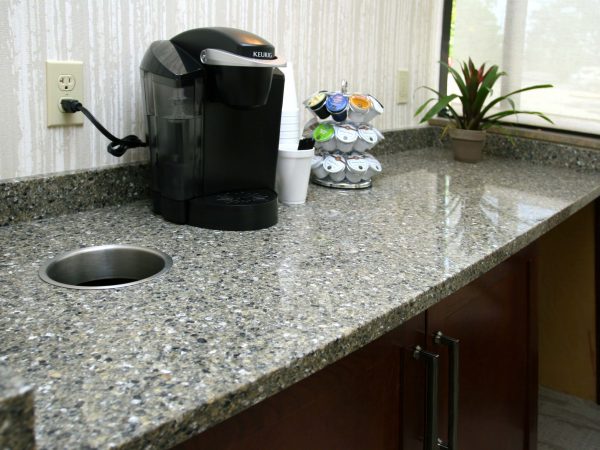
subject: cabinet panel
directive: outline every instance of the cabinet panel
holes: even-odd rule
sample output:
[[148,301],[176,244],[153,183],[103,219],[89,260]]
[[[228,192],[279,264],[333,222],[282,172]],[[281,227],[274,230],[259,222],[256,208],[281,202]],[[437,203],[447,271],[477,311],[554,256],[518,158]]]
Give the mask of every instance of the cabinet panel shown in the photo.
[[536,358],[530,351],[535,347],[530,325],[533,319],[530,284],[531,272],[531,252],[527,251],[509,259],[478,279],[428,310],[427,319],[429,347],[440,355],[440,437],[447,440],[448,358],[446,347],[433,344],[432,334],[438,331],[460,340],[460,384],[458,430],[459,450],[513,450],[529,448],[530,434],[528,428],[535,436],[535,423],[531,423],[536,403],[531,399],[537,397],[537,386],[534,381]]

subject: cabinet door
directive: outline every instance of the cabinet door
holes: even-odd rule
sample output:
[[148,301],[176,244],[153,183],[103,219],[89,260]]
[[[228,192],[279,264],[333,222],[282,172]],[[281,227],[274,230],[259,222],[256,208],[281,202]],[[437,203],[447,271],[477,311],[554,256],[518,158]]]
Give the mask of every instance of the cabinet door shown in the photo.
[[458,450],[511,450],[535,448],[537,384],[536,331],[534,322],[535,300],[531,287],[533,263],[531,250],[527,250],[509,259],[470,284],[428,310],[427,324],[429,348],[440,355],[440,438],[447,440],[448,404],[448,353],[444,347],[433,344],[432,335],[438,331],[460,340],[460,366],[458,432]]
[[426,375],[426,367],[423,360],[418,361],[413,357],[414,349],[418,346],[425,349],[426,341],[426,314],[422,313],[406,322],[390,334],[397,346],[401,349],[400,358],[400,371],[401,375],[399,396],[400,412],[400,450],[423,450],[425,429]]
[[[412,386],[407,388],[408,379],[402,382],[401,371],[404,364],[404,344],[414,345],[414,339],[420,339],[420,344],[424,344],[425,318],[422,314],[392,332],[296,384],[176,447],[180,450],[204,449],[215,450],[300,450],[317,449],[340,450],[399,450],[403,436],[401,427],[403,421],[412,427],[419,426],[414,422],[422,419],[415,408],[400,408],[404,399],[411,399],[417,395]],[[415,378],[418,373],[410,372],[410,377]],[[423,381],[416,378],[417,385]]]

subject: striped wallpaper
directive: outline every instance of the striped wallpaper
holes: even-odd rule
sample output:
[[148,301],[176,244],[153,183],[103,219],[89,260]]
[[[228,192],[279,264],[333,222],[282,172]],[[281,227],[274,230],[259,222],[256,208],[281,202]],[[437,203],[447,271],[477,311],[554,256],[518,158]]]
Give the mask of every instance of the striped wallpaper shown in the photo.
[[[0,179],[55,173],[71,170],[112,165],[146,158],[146,149],[136,149],[120,160],[105,152],[107,141],[88,122],[82,127],[46,128],[45,105],[45,60],[50,59],[84,61],[84,103],[115,135],[144,134],[138,65],[151,41],[168,38],[187,29],[206,26],[225,26],[241,28],[258,34],[274,44],[278,54],[293,62],[299,98],[303,99],[310,93],[320,88],[335,89],[345,77],[352,91],[368,91],[378,97],[386,107],[386,112],[373,123],[383,130],[412,126],[417,123],[412,116],[416,105],[426,97],[423,90],[414,93],[415,88],[424,84],[436,86],[443,0],[0,0],[0,79],[5,97],[0,101]],[[409,69],[411,99],[407,105],[396,105],[394,95],[396,70]]]

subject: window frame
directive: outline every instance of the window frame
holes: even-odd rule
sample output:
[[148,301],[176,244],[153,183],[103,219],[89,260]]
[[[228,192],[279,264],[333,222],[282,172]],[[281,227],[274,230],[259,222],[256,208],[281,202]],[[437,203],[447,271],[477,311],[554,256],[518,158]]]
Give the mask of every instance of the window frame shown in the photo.
[[[440,53],[440,62],[448,64],[449,58],[452,18],[455,2],[458,0],[443,0],[442,27]],[[600,140],[600,134],[590,133],[566,129],[524,124],[506,120],[501,122],[509,127],[522,130],[537,130],[544,132],[552,133],[554,143],[558,140],[556,135],[574,136],[584,138]],[[447,95],[448,69],[443,64],[439,64],[439,76],[438,91],[442,97]],[[438,115],[438,119],[447,119],[449,116],[444,108]],[[512,134],[506,131],[502,134]]]

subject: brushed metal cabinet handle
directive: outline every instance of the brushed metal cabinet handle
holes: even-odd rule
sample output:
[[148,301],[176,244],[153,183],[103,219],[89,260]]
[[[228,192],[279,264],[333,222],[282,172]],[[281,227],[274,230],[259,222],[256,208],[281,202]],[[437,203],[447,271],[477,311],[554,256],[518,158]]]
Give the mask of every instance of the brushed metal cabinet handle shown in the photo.
[[449,386],[448,413],[448,442],[446,443],[439,441],[439,447],[443,449],[452,450],[458,450],[457,444],[458,438],[459,380],[459,348],[460,340],[444,335],[440,330],[433,335],[433,342],[438,345],[443,345],[448,348],[449,360],[448,380]]
[[413,359],[422,360],[426,365],[426,413],[425,428],[424,443],[423,450],[438,450],[438,395],[439,373],[439,355],[423,350],[420,346],[416,346],[413,350]]

